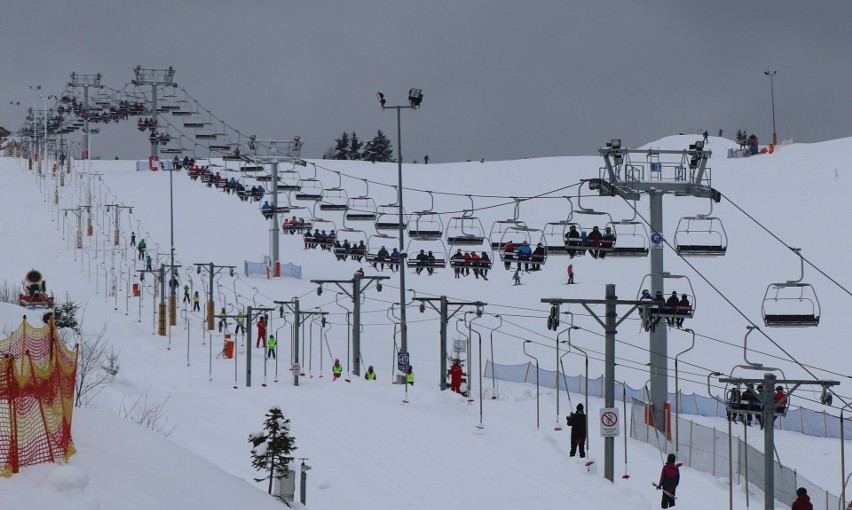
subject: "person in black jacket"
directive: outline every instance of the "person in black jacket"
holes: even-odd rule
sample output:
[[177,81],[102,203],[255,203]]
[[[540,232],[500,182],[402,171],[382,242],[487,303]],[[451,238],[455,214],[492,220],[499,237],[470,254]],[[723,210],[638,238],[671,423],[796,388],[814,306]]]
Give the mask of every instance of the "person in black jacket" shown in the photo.
[[574,457],[579,447],[579,458],[585,458],[585,445],[587,430],[587,420],[584,411],[584,405],[581,403],[576,406],[576,412],[570,413],[567,419],[567,423],[571,428],[571,441],[570,456]]

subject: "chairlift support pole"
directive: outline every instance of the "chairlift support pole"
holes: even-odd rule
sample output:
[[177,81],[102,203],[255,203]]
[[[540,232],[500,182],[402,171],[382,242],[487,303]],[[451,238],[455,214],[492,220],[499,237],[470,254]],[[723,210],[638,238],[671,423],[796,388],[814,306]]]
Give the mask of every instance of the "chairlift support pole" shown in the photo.
[[202,270],[206,271],[209,278],[208,283],[206,312],[207,316],[207,331],[213,331],[215,327],[215,309],[213,297],[214,296],[213,287],[213,277],[223,269],[229,269],[232,276],[235,268],[235,266],[225,265],[217,265],[211,262],[209,263],[195,263],[192,265],[196,266],[196,272],[200,275]]
[[[79,74],[72,72],[70,76],[71,80],[68,84],[69,87],[76,88],[83,88],[84,96],[83,108],[88,114],[89,106],[89,87],[103,88],[100,82],[102,75],[99,73],[93,75],[83,74]],[[85,148],[85,156],[81,159],[90,159],[89,123],[87,114],[83,120],[84,124],[83,129],[83,145]]]
[[728,377],[719,379],[719,383],[754,384],[762,384],[764,389],[764,400],[762,406],[764,441],[764,495],[765,501],[764,510],[775,510],[775,483],[774,458],[771,453],[775,450],[774,439],[774,421],[777,404],[774,398],[774,388],[779,384],[793,387],[788,390],[785,398],[787,402],[794,391],[803,385],[818,385],[824,388],[841,384],[837,381],[823,380],[797,380],[777,379],[776,375],[770,372],[765,372],[762,379],[752,379]]
[[[291,337],[293,348],[291,355],[291,367],[299,364],[300,357],[299,354],[299,333],[301,325],[301,320],[300,303],[299,298],[294,298],[290,301],[273,301],[274,304],[279,305],[279,309],[282,316],[283,316],[285,306],[294,314],[293,331]],[[300,370],[295,370],[291,368],[293,374],[293,385],[298,387]]]
[[[152,99],[151,118],[153,122],[152,133],[156,131],[158,124],[157,120],[158,114],[158,87],[168,86],[172,86],[176,85],[173,80],[175,71],[171,65],[166,69],[159,69],[143,68],[138,64],[134,69],[135,78],[131,83],[136,86],[147,85],[151,85],[152,89]],[[151,158],[150,165],[159,160],[159,140],[155,137],[151,137]]]
[[[604,160],[604,170],[601,178],[587,180],[590,189],[599,191],[602,196],[620,196],[626,200],[638,201],[644,191],[650,198],[650,218],[652,237],[663,236],[663,196],[667,194],[708,198],[717,202],[721,200],[721,194],[703,181],[710,181],[705,175],[712,151],[703,149],[703,142],[697,143],[684,150],[667,150],[657,149],[645,150],[622,148],[620,139],[614,139],[598,151]],[[667,328],[654,328],[649,335],[651,397],[656,428],[665,427],[665,405],[668,400],[668,369]],[[690,164],[682,173],[669,180],[638,180],[628,176],[623,166],[631,154],[643,155],[647,158],[660,155],[679,156]],[[650,245],[650,267],[652,294],[663,289],[664,260],[663,256],[664,240]]]
[[305,165],[304,161],[300,159],[300,150],[303,143],[299,136],[291,140],[253,140],[255,144],[259,143],[272,149],[282,145],[285,155],[271,154],[267,156],[251,155],[251,160],[255,163],[267,163],[271,165],[272,175],[271,183],[272,205],[272,224],[270,228],[270,261],[275,277],[280,277],[280,253],[279,248],[280,236],[278,210],[278,165],[282,162]]
[[[622,322],[635,310],[640,307],[645,307],[649,306],[649,301],[620,300],[616,297],[614,284],[607,284],[605,288],[605,299],[578,299],[542,298],[541,302],[553,305],[570,304],[581,304],[589,313],[605,330],[605,362],[604,389],[605,407],[610,408],[614,407],[615,399],[615,336],[617,332],[617,326]],[[604,451],[605,461],[604,468],[605,476],[609,481],[614,482],[614,437],[607,437],[604,441]],[[589,305],[605,305],[604,321]],[[619,319],[616,310],[617,305],[626,305],[632,307]]]
[[[479,301],[456,301],[450,302],[445,295],[437,298],[422,298],[414,297],[413,300],[421,302],[421,310],[425,310],[427,304],[440,315],[440,341],[439,372],[440,390],[443,391],[447,389],[446,375],[448,370],[447,367],[447,326],[449,321],[463,308],[467,306],[475,306],[480,315],[487,303]],[[449,310],[450,305],[456,307],[450,314]],[[468,366],[468,381],[470,378],[470,366]],[[438,307],[433,303],[439,302]]]
[[409,105],[387,106],[384,96],[381,92],[377,93],[382,110],[396,110],[398,139],[397,147],[398,157],[398,195],[397,199],[399,210],[398,208],[400,266],[399,270],[400,286],[400,352],[408,352],[406,300],[405,269],[405,242],[404,238],[405,230],[403,206],[402,162],[401,131],[401,109],[417,110],[422,100],[421,90],[412,88],[409,92]]
[[[318,291],[321,289],[323,284],[333,284],[338,288],[353,301],[352,342],[353,368],[352,373],[360,377],[361,353],[360,343],[361,323],[361,298],[362,292],[368,289],[371,284],[376,283],[377,290],[381,287],[379,282],[391,278],[386,276],[363,276],[356,273],[351,280],[311,280],[311,282],[320,285]],[[351,291],[347,290],[343,285],[346,284],[352,284]],[[366,281],[362,288],[362,280]]]

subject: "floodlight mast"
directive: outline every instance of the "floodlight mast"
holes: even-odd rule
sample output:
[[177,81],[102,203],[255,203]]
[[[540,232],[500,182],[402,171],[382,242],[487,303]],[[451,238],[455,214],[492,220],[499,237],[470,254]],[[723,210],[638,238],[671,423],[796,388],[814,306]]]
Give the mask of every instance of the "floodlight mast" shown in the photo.
[[[597,190],[601,196],[620,196],[626,200],[638,201],[644,192],[648,194],[650,211],[649,217],[652,236],[650,255],[651,293],[662,291],[665,273],[663,251],[665,243],[663,236],[663,196],[667,194],[708,198],[716,202],[721,200],[720,192],[711,187],[707,164],[713,152],[704,149],[704,142],[699,140],[684,150],[668,150],[658,149],[644,150],[623,148],[621,139],[613,139],[598,151],[604,160],[604,165],[599,178],[586,180],[590,190]],[[665,404],[668,399],[668,367],[667,328],[650,328],[649,335],[651,397],[656,427],[665,427]],[[670,165],[676,169],[674,178],[662,179],[663,162],[651,163],[648,177],[643,171],[635,172],[629,162],[630,154],[644,155],[648,161],[661,156],[680,157],[679,161]]]
[[[255,163],[266,163],[271,165],[271,186],[272,202],[271,206],[272,212],[270,232],[270,260],[275,278],[280,276],[279,230],[278,211],[278,163],[287,162],[304,166],[306,163],[300,159],[300,150],[304,142],[297,136],[290,140],[258,140],[255,136],[251,136],[249,144],[250,155],[246,158]],[[267,152],[267,155],[257,154],[259,146],[262,152]]]
[[[175,71],[171,65],[166,69],[143,68],[138,64],[134,69],[135,78],[131,83],[136,86],[147,85],[151,85],[152,91],[151,117],[152,123],[151,132],[155,132],[157,127],[158,105],[158,87],[169,86],[175,86],[176,84],[173,80]],[[154,136],[150,137],[151,145],[151,152],[149,162],[149,167],[153,169],[155,162],[159,160],[159,139]]]
[[383,110],[391,109],[396,110],[398,138],[398,194],[397,198],[398,208],[398,227],[400,262],[399,274],[400,284],[400,352],[408,353],[407,328],[405,270],[406,265],[405,240],[404,242],[405,227],[403,207],[402,162],[401,133],[401,109],[408,109],[414,110],[420,107],[423,98],[422,89],[410,88],[408,97],[409,105],[387,106],[383,92],[377,92],[377,97]]
[[[99,73],[93,75],[89,74],[79,74],[72,72],[70,76],[71,80],[67,85],[73,88],[83,88],[84,96],[84,100],[83,105],[84,111],[88,113],[89,107],[89,87],[103,88],[101,81],[102,75]],[[84,124],[83,128],[84,138],[83,142],[84,152],[82,159],[90,159],[89,120],[88,114],[83,118]]]

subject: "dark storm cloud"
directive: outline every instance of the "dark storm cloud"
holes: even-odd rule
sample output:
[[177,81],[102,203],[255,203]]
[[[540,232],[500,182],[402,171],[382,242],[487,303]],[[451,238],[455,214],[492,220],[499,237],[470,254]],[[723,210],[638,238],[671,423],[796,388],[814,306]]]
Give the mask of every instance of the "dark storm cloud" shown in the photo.
[[[736,128],[746,128],[767,141],[772,134],[769,80],[762,71],[775,69],[775,100],[778,137],[810,142],[849,136],[850,105],[846,98],[851,47],[847,33],[852,3],[782,0],[770,3],[655,1],[425,1],[163,1],[38,0],[5,6],[0,19],[0,39],[6,55],[0,75],[0,124],[15,130],[34,99],[27,85],[41,84],[46,94],[60,94],[71,73],[103,73],[104,83],[119,89],[133,79],[132,67],[175,67],[177,82],[228,124],[263,138],[290,138],[299,134],[306,141],[305,156],[318,158],[344,130],[369,139],[380,128],[396,143],[395,114],[379,108],[374,93],[383,90],[391,104],[404,104],[409,87],[421,88],[425,96],[421,110],[402,113],[404,160],[411,161],[428,153],[433,162],[486,158],[491,160],[592,153],[609,138],[620,137],[633,147],[673,133],[706,129],[732,136]],[[143,158],[149,149],[143,136],[128,126],[110,125],[93,142],[96,154]]]

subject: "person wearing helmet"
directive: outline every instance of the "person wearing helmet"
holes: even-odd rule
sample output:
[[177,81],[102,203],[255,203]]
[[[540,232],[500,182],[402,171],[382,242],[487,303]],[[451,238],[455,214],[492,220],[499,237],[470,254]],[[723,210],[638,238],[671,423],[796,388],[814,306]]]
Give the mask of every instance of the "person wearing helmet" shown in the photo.
[[481,269],[480,268],[480,273],[483,279],[487,281],[487,273],[491,266],[491,261],[490,257],[486,251],[481,252],[479,264]]
[[671,507],[675,506],[675,493],[676,489],[679,484],[679,466],[675,463],[676,458],[674,453],[668,454],[666,462],[662,469],[660,479],[656,489],[663,491],[663,495],[661,501],[661,508],[665,509]]
[[[784,390],[783,386],[777,386],[775,389],[774,401],[776,405],[776,414],[785,414],[787,405],[789,400]],[[773,426],[775,419],[775,414],[773,417]]]
[[375,381],[376,379],[376,373],[374,372],[374,368],[373,366],[369,366],[367,371],[365,375],[365,379],[368,381]]
[[599,258],[600,251],[599,250],[603,236],[598,227],[594,226],[592,230],[588,235],[589,247],[592,248],[589,252],[595,259]]
[[335,359],[332,369],[333,373],[333,382],[339,379],[342,373],[342,367],[340,363],[339,359]]
[[676,326],[681,329],[683,325],[684,318],[690,314],[691,310],[691,304],[688,298],[687,294],[682,294],[679,302],[677,308],[677,313]]
[[601,247],[602,249],[599,254],[599,258],[605,258],[608,250],[609,252],[614,246],[616,238],[614,233],[611,227],[607,226],[604,230],[601,241]]
[[450,261],[451,266],[453,269],[455,278],[459,279],[464,266],[464,256],[461,249],[457,249],[457,252],[451,256]]
[[666,321],[669,326],[675,326],[675,316],[679,302],[678,296],[676,291],[673,291],[670,297],[666,301],[665,312],[668,316]]

